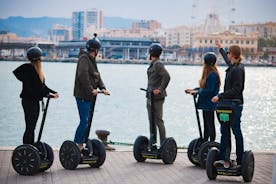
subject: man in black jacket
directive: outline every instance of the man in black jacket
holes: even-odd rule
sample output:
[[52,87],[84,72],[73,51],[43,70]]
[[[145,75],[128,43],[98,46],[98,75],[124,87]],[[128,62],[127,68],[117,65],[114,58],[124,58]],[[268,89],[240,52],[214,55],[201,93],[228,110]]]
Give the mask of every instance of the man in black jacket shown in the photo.
[[74,94],[77,104],[80,118],[80,122],[77,128],[75,135],[74,142],[78,144],[78,146],[82,151],[83,147],[83,143],[85,143],[85,135],[86,129],[88,122],[87,122],[90,110],[91,103],[95,103],[92,100],[94,95],[95,97],[98,93],[97,88],[98,88],[106,95],[110,94],[106,89],[99,72],[97,66],[95,59],[101,46],[96,34],[94,34],[95,38],[88,40],[86,44],[87,52],[81,49],[79,55],[79,60],[77,66],[75,79]]
[[[163,64],[159,60],[159,58],[162,52],[162,48],[160,44],[153,44],[150,48],[149,52],[150,56],[151,63],[148,69],[147,68],[148,82],[147,91],[153,93],[154,101],[154,120],[152,120],[151,114],[151,110],[152,106],[150,98],[150,94],[147,94],[147,106],[148,114],[150,125],[150,130],[151,134],[153,132],[153,137],[150,137],[154,140],[150,140],[154,145],[156,142],[156,131],[157,133],[156,127],[155,127],[151,126],[152,122],[153,121],[154,121],[159,130],[160,140],[160,145],[162,142],[166,137],[164,122],[162,118],[163,114],[163,105],[165,98],[167,94],[166,92],[166,88],[168,85],[170,80],[170,76]],[[153,127],[153,130],[151,128]]]

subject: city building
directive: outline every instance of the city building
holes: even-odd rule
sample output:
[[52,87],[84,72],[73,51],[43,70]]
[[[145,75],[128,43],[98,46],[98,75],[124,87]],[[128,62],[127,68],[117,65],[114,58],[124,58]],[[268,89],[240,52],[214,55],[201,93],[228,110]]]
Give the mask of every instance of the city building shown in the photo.
[[56,43],[60,41],[67,41],[72,40],[71,32],[71,28],[69,28],[63,25],[54,25],[50,31],[50,39],[51,41]]
[[[128,38],[116,37],[118,38],[112,37],[99,37],[99,38],[101,42],[101,48],[99,54],[99,56],[100,54],[102,59],[113,59],[134,60],[132,59],[139,60],[145,60],[148,55],[149,48],[151,44],[157,42],[153,40],[148,38]],[[56,45],[55,49],[55,53],[57,53],[57,58],[64,58],[73,57],[77,58],[78,57],[79,49],[81,48],[85,49],[85,41],[73,41],[71,42],[60,42]]]
[[92,10],[79,11],[73,12],[72,15],[72,32],[73,40],[75,41],[79,41],[84,39],[88,37],[93,31],[93,34],[96,30],[104,28],[103,27],[103,12],[96,9],[90,9]]
[[133,22],[132,25],[132,29],[135,30],[140,29],[144,29],[153,31],[157,29],[161,29],[162,27],[161,23],[157,22],[159,21],[153,20],[148,20],[150,21],[144,20],[142,20],[138,22]]
[[219,40],[222,46],[227,49],[228,48],[232,45],[236,44],[240,46],[242,50],[243,55],[245,59],[249,59],[256,58],[258,57],[260,53],[258,53],[258,32],[253,32],[249,33],[246,35],[240,33],[228,31],[214,33],[212,34],[198,34],[194,36],[194,40],[193,44],[192,49],[193,54],[196,54],[196,58],[200,58],[197,60],[202,60],[202,55],[206,52],[217,52],[217,48],[215,44],[215,40]]
[[185,26],[179,26],[179,27],[168,29],[167,29],[163,31],[163,35],[165,38],[165,46],[167,47],[171,47],[176,46],[183,47],[188,45],[189,47],[191,44],[191,30],[189,27]]
[[232,25],[228,28],[232,31],[241,33],[245,35],[246,35],[252,32],[258,32],[259,34],[259,38],[270,39],[273,37],[276,37],[276,22],[268,22],[266,23],[250,24],[246,24]]

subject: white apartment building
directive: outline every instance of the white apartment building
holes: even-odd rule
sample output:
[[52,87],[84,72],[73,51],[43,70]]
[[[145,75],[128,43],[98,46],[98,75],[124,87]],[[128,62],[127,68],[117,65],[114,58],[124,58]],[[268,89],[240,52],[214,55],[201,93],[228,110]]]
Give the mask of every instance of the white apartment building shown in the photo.
[[168,47],[177,46],[175,45],[182,47],[191,45],[191,30],[189,27],[185,26],[179,26],[181,27],[170,28],[172,29],[167,29],[163,31],[163,36],[164,36],[166,41],[165,42],[165,46]]

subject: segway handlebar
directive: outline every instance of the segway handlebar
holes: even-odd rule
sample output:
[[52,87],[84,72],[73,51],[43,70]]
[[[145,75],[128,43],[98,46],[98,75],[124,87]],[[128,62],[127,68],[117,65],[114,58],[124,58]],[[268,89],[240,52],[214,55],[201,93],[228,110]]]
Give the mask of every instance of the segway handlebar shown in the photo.
[[[104,94],[104,92],[102,91],[96,91],[99,93]],[[110,96],[110,93],[106,94]]]
[[188,88],[187,90],[186,88],[185,93],[187,94],[194,95],[192,96],[197,97],[197,93],[193,94],[190,93]]
[[140,90],[148,92],[148,90],[144,88],[140,88]]

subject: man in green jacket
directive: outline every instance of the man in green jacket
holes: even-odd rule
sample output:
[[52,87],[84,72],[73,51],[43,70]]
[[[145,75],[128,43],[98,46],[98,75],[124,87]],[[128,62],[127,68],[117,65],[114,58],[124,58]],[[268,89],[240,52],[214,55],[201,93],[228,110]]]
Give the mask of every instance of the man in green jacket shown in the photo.
[[[160,145],[164,141],[166,137],[166,133],[163,118],[162,120],[163,112],[163,106],[165,99],[166,95],[167,97],[166,88],[170,80],[170,76],[166,69],[165,68],[162,62],[160,62],[159,58],[162,52],[162,46],[159,44],[152,44],[149,50],[150,58],[151,63],[150,64],[149,68],[147,70],[148,81],[147,92],[148,90],[147,97],[147,106],[148,114],[150,125],[150,132],[154,134],[151,135],[151,143],[154,144],[156,143],[157,128],[158,126],[160,138]],[[152,111],[151,97],[150,93],[154,94],[152,95],[154,99],[154,107],[153,105],[154,111],[154,119],[152,119]],[[152,126],[153,120],[155,125],[156,126]]]
[[99,72],[97,66],[95,59],[99,51],[101,45],[99,40],[96,36],[98,34],[94,34],[94,38],[87,41],[86,46],[87,52],[81,49],[79,54],[79,58],[76,71],[74,91],[74,95],[76,99],[80,120],[80,122],[76,130],[74,141],[82,151],[83,147],[83,143],[85,143],[85,137],[86,129],[88,122],[88,118],[90,110],[91,103],[94,103],[92,99],[98,94],[97,87],[106,95],[110,94],[106,89]]

